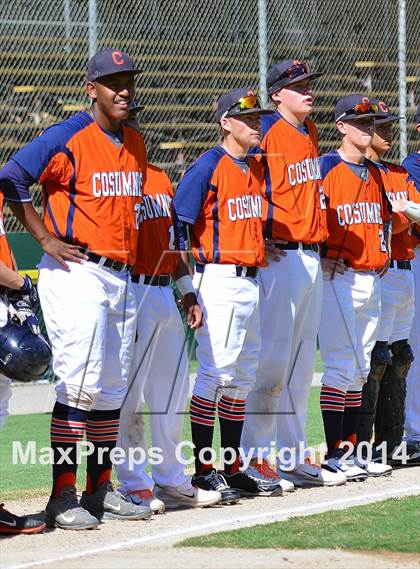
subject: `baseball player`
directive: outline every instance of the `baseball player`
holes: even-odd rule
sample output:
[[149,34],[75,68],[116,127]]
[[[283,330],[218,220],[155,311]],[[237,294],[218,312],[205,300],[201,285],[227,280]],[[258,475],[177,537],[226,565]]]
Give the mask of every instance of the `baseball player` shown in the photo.
[[354,94],[339,98],[335,110],[336,126],[342,140],[339,148],[321,157],[321,172],[326,199],[329,236],[322,248],[322,265],[324,273],[324,293],[319,334],[320,349],[324,364],[320,401],[328,450],[325,466],[333,471],[342,471],[348,480],[364,480],[368,475],[377,476],[391,473],[392,467],[352,455],[345,460],[346,442],[355,447],[363,385],[369,373],[371,353],[377,339],[380,310],[380,273],[388,264],[387,228],[390,218],[389,206],[379,170],[365,158],[374,133],[374,119],[382,117],[376,104],[362,94]]
[[[413,353],[408,341],[410,331],[414,317],[414,281],[411,269],[411,262],[415,255],[412,248],[411,229],[409,222],[404,215],[394,213],[391,246],[391,260],[389,268],[381,282],[381,315],[378,336],[371,358],[371,367],[367,382],[363,387],[361,413],[358,432],[358,443],[371,440],[373,427],[375,421],[375,444],[386,443],[387,447],[384,451],[384,456],[392,457],[394,449],[401,443],[404,426],[404,409],[406,390],[406,379],[413,357]],[[411,200],[420,202],[420,196],[412,181],[407,181],[408,173],[403,167],[382,160],[382,156],[391,148],[393,140],[393,123],[401,118],[393,115],[383,101],[373,100],[378,106],[380,117],[375,120],[375,132],[367,156],[379,168],[388,198],[392,205],[401,200]],[[367,450],[366,444],[363,450]]]
[[[307,118],[313,107],[312,82],[323,74],[310,71],[308,65],[295,60],[286,60],[273,64],[267,74],[267,90],[277,110],[273,115],[263,117],[261,151],[267,166],[263,205],[264,233],[266,239],[276,241],[276,246],[285,253],[280,262],[269,261],[267,266],[259,272],[262,346],[255,387],[249,395],[242,444],[246,452],[253,451],[252,467],[278,481],[287,491],[296,486],[334,485],[347,482],[342,475],[322,470],[311,463],[307,456],[298,457],[300,444],[305,444],[305,428],[309,390],[313,375],[316,353],[316,338],[319,322],[322,292],[322,282],[318,246],[327,236],[324,197],[321,190],[317,131],[314,123]],[[290,448],[290,462],[278,463],[278,474],[271,468],[265,456],[273,441],[277,441],[278,448]],[[263,458],[258,456],[259,448]]]
[[[201,489],[221,491],[223,503],[236,502],[240,495],[269,495],[283,493],[280,484],[250,469],[240,470],[239,447],[245,412],[247,394],[254,385],[260,347],[260,329],[258,307],[259,292],[256,277],[259,269],[265,262],[264,244],[261,219],[262,211],[261,187],[263,182],[264,171],[258,158],[248,155],[249,149],[260,142],[259,116],[272,113],[262,109],[259,99],[249,89],[236,89],[221,96],[218,101],[216,116],[223,133],[223,142],[202,155],[184,175],[175,194],[174,204],[179,220],[189,226],[192,251],[195,262],[194,287],[199,290],[199,299],[204,311],[204,326],[197,330],[197,357],[199,364],[190,410],[196,472],[193,477],[193,484]],[[226,448],[223,473],[217,473],[213,467],[211,450],[216,412],[219,416],[222,450]]]
[[[105,519],[140,519],[151,516],[150,508],[134,505],[113,488],[111,481],[112,451],[117,442],[120,408],[125,396],[136,327],[136,306],[129,270],[136,257],[138,238],[136,219],[141,206],[143,180],[146,174],[146,152],[141,134],[124,124],[135,92],[134,79],[138,71],[129,55],[117,50],[108,49],[97,53],[90,61],[88,67],[87,91],[92,103],[90,109],[49,128],[39,137],[16,153],[0,172],[0,185],[15,214],[43,247],[45,253],[40,263],[38,289],[48,334],[52,344],[54,373],[59,377],[56,387],[57,401],[52,414],[51,442],[55,457],[52,493],[46,509],[47,525],[55,525],[64,529],[92,529]],[[85,431],[88,443],[86,489],[79,504],[76,493],[77,453]],[[42,183],[46,217],[41,221],[32,204],[28,187],[36,182]]]
[[[211,506],[221,501],[220,492],[208,492],[191,486],[191,478],[184,474],[183,465],[177,460],[176,451],[182,437],[184,412],[189,390],[189,376],[183,324],[170,284],[172,274],[183,296],[183,306],[190,328],[194,330],[202,324],[202,311],[198,304],[189,271],[181,259],[176,245],[172,206],[173,190],[166,172],[148,163],[147,178],[143,191],[143,201],[138,215],[139,229],[139,245],[132,277],[138,308],[135,353],[131,367],[128,392],[121,410],[121,420],[118,446],[128,451],[129,447],[148,449],[145,434],[145,417],[141,400],[142,394],[149,408],[153,445],[162,451],[162,462],[152,466],[152,477],[146,473],[147,459],[131,468],[128,459],[115,467],[122,486],[121,490],[133,503],[150,507],[157,514],[166,508]],[[133,118],[129,123],[138,128],[137,119]],[[138,112],[139,106],[134,106],[130,113]]]
[[[405,459],[406,463],[416,465],[420,463],[420,388],[419,384],[420,370],[420,225],[418,224],[412,227],[412,243],[415,248],[416,256],[412,261],[412,271],[415,283],[415,316],[410,337],[410,344],[414,351],[414,355],[415,359],[410,369],[407,379],[407,392],[405,414],[405,435],[404,439],[407,443],[405,451]],[[420,150],[407,156],[402,164],[409,173],[415,184],[417,191],[420,191]],[[420,106],[419,104],[415,117],[415,128],[420,135]],[[394,455],[394,463],[398,459]]]
[[[34,323],[33,303],[36,293],[29,278],[20,276],[16,270],[16,266],[6,236],[3,223],[3,196],[0,192],[0,329],[7,324],[9,317],[9,301],[6,297],[6,292],[12,293],[11,297],[16,300],[11,302],[17,306],[16,315],[25,319],[31,317]],[[0,534],[29,534],[42,532],[46,526],[44,522],[36,519],[18,516],[6,510],[3,504],[0,504]],[[0,374],[0,429],[4,426],[8,413],[8,403],[12,394],[10,378]]]

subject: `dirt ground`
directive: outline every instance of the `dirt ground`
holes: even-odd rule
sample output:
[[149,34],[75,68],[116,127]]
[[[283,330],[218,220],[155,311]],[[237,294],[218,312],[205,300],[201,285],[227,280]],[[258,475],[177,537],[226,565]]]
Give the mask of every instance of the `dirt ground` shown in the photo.
[[[232,569],[285,568],[312,567],[318,565],[326,568],[355,566],[397,568],[416,568],[420,566],[418,557],[413,555],[389,554],[354,553],[337,550],[228,550],[189,548],[173,548],[175,544],[190,536],[283,520],[289,517],[360,505],[393,497],[420,494],[420,467],[396,470],[391,477],[372,479],[362,483],[351,483],[343,487],[300,490],[282,497],[244,500],[238,505],[199,510],[184,510],[157,516],[146,522],[106,522],[97,530],[78,532],[51,530],[39,535],[4,538],[0,539],[1,567],[7,569],[42,567],[58,569],[133,568],[161,567],[207,569],[216,569],[228,566]],[[19,514],[35,514],[43,510],[47,498],[42,496],[20,503],[7,502],[7,508]]]

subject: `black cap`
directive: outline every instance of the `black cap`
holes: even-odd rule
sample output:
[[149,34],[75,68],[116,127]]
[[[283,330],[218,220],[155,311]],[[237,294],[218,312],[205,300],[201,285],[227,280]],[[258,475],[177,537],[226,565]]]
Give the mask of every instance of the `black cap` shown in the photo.
[[389,109],[389,108],[385,102],[375,98],[370,98],[370,101],[378,106],[378,110],[380,117],[375,119],[375,125],[384,124],[390,122],[398,121],[404,118],[393,114]]
[[139,102],[137,99],[133,99],[131,102],[129,111],[130,113],[132,112],[136,113],[141,111],[144,110],[145,106],[139,104]]
[[112,49],[105,49],[95,54],[89,61],[88,66],[87,79],[91,82],[95,81],[100,78],[118,73],[127,72],[135,74],[141,73],[141,70],[135,68],[134,60],[127,54],[118,50]]
[[[216,116],[218,123],[224,117],[229,117],[252,114],[273,114],[274,111],[263,109],[259,97],[252,91],[248,88],[239,88],[228,92],[220,97],[217,105]],[[252,104],[252,107],[244,106],[241,102],[242,98],[247,105]],[[256,99],[253,102],[252,98]]]
[[306,80],[315,80],[324,74],[320,72],[311,72],[308,65],[297,60],[289,59],[275,63],[269,68],[266,81],[267,91],[269,95],[291,84]]
[[420,125],[420,104],[417,108],[417,110],[415,116],[415,123],[416,127]]
[[354,120],[369,117],[374,119],[381,118],[382,114],[379,111],[379,106],[377,100],[369,98],[369,97],[363,94],[352,94],[340,98],[336,103],[335,112],[335,122],[341,121]]

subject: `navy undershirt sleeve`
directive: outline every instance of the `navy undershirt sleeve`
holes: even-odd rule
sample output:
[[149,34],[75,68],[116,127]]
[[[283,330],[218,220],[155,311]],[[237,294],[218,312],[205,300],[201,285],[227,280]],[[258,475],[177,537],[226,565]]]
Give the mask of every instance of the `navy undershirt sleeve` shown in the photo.
[[202,206],[210,187],[210,183],[215,169],[219,161],[226,153],[221,147],[215,147],[199,157],[197,161],[186,171],[178,186],[173,200],[174,208],[180,220],[193,225],[199,216]]
[[31,185],[35,183],[35,181],[28,173],[28,172],[12,159],[8,161],[0,172],[0,188],[3,193],[6,200],[12,202],[31,202],[32,200],[29,189]]

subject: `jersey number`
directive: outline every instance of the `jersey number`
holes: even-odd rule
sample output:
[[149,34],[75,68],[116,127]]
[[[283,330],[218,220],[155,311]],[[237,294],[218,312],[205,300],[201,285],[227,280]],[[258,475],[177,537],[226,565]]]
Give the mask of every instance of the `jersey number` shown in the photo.
[[169,250],[175,250],[175,233],[173,225],[172,224],[169,228],[169,242],[168,244]]
[[320,197],[320,206],[322,210],[328,209],[327,208],[326,201],[326,197],[324,193],[323,188],[321,185],[319,189]]
[[387,246],[383,230],[381,229],[383,228],[379,228],[380,250],[381,249],[382,252],[387,252]]
[[140,217],[141,205],[140,203],[136,203],[134,204],[135,220],[135,226],[137,230],[139,229],[140,225]]

